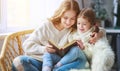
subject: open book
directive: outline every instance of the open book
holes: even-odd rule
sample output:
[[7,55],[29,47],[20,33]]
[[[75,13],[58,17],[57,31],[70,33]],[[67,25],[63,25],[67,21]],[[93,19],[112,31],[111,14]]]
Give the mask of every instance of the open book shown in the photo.
[[53,47],[56,51],[57,54],[61,56],[62,56],[68,52],[70,48],[71,48],[76,45],[77,45],[77,42],[74,40],[68,43],[61,47],[59,47],[56,43],[51,40],[48,40],[49,44],[53,46]]

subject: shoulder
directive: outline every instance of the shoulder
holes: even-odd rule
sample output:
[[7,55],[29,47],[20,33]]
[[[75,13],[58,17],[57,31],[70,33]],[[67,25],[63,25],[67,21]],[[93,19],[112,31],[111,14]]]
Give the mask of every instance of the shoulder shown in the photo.
[[100,31],[106,32],[105,28],[101,27],[99,27]]
[[42,26],[43,27],[47,26],[45,27],[50,26],[51,26],[52,22],[50,20],[46,19],[47,20],[44,20],[40,23]]
[[77,31],[76,30],[72,30],[71,34],[69,35],[68,40],[69,42],[75,39],[75,37],[77,33]]
[[43,20],[43,21],[39,23],[39,27],[38,25],[33,32],[33,34],[37,35],[36,34],[38,35],[41,34],[46,34],[46,33],[49,29],[51,25],[51,22],[48,20]]
[[71,33],[72,35],[77,33],[77,30],[76,29],[72,29]]
[[73,30],[73,28],[69,36],[71,38],[72,36],[72,38],[77,34],[77,30]]

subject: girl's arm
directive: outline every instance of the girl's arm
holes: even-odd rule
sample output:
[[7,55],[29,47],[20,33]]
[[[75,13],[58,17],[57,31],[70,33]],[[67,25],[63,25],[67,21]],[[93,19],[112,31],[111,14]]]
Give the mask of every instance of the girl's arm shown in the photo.
[[82,41],[81,40],[77,40],[77,45],[78,45],[80,49],[84,50],[85,47]]

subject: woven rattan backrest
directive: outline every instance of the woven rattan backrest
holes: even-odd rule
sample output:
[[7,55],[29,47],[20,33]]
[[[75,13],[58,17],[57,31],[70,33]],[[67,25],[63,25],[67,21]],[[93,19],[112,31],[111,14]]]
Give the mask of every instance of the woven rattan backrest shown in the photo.
[[11,71],[11,67],[13,59],[17,56],[24,54],[24,52],[22,48],[22,44],[25,39],[29,36],[29,34],[33,32],[33,30],[26,30],[24,31],[16,32],[9,35],[5,38],[1,52],[0,57],[0,64],[2,71]]

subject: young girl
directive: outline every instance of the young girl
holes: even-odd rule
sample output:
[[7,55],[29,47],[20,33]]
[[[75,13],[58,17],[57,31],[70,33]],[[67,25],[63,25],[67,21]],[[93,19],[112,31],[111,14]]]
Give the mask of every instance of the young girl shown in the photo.
[[[98,40],[97,41],[95,44],[91,44],[90,45],[89,40],[91,37],[91,33],[95,30],[95,26],[96,20],[95,13],[92,9],[88,8],[84,8],[84,10],[83,8],[78,16],[77,21],[77,34],[76,32],[74,33],[70,36],[69,37],[69,41],[74,40],[79,40],[78,43],[80,47],[81,48],[82,48],[88,59],[89,61],[90,59],[91,68],[92,69],[88,71],[110,71],[111,67],[113,66],[114,60],[114,54],[110,46],[106,37],[106,36],[103,37]],[[78,70],[79,71],[87,71],[85,70]],[[76,71],[76,70],[72,70],[72,71]]]

